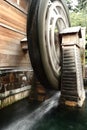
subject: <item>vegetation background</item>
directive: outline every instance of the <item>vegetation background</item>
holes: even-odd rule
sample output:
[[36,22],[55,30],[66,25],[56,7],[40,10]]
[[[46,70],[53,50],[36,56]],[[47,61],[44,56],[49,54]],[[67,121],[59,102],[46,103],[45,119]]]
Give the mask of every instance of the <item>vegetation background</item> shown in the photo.
[[69,10],[71,25],[72,26],[77,26],[86,27],[86,40],[85,53],[85,57],[86,61],[85,59],[86,62],[85,62],[87,65],[87,0],[66,0]]
[[[77,0],[78,2],[78,4],[73,3],[73,0],[66,0],[67,2],[67,3],[69,10],[70,16],[71,26],[80,26],[84,27],[85,25],[86,29],[86,33],[87,31],[87,0]],[[86,38],[87,40],[87,36],[86,34]]]

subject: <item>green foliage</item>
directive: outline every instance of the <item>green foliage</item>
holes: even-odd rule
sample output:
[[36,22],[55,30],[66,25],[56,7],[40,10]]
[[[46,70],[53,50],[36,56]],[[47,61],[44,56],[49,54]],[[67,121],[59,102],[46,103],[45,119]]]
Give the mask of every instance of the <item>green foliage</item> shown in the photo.
[[69,5],[71,4],[70,1],[72,0],[67,0],[68,2],[68,7],[71,7],[69,8],[70,12],[70,16],[71,26],[77,26],[86,27],[86,44],[85,57],[85,61],[87,65],[87,0],[78,0],[78,4],[74,9]]
[[87,0],[78,0],[78,5],[73,8],[72,8],[71,4],[72,6],[72,0],[65,0],[67,1],[67,5],[68,5],[70,11],[70,15],[71,25],[74,26],[83,26],[81,27],[85,26],[87,29]]
[[78,0],[78,7],[80,10],[85,9],[87,9],[87,0]]
[[77,26],[86,27],[86,45],[87,43],[87,13],[84,12],[84,10],[80,10],[79,12],[74,11],[70,12],[70,16],[71,26]]
[[70,12],[71,27],[72,26],[82,26],[82,27],[86,26],[87,28],[87,14],[84,13],[84,11],[81,11],[77,12],[74,11]]
[[72,0],[66,0],[68,8],[70,9],[68,10],[72,10]]

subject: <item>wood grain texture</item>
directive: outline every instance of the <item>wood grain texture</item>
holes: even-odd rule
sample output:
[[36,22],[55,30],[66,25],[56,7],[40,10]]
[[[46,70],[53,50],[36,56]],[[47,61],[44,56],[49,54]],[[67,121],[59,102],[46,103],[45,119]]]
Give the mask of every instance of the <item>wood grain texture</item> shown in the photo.
[[0,23],[3,23],[12,27],[19,30],[19,31],[26,32],[26,19],[27,19],[26,15],[11,5],[5,1],[3,0],[4,1],[0,1]]
[[[22,39],[26,37],[26,25],[27,15],[22,12],[18,9],[13,6],[9,3],[4,0],[1,0],[0,3],[0,68],[5,67],[10,67],[8,68],[15,67],[27,67],[27,68],[31,66],[29,57],[28,52],[24,53],[21,47],[21,43],[20,43]],[[24,4],[24,8],[26,7]],[[23,3],[24,2],[20,3],[23,4]]]

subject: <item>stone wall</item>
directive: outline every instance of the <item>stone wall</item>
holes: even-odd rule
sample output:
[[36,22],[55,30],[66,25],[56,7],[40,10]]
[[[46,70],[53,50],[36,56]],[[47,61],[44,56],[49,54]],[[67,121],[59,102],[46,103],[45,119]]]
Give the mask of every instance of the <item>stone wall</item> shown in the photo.
[[31,89],[32,81],[33,73],[32,69],[31,71],[18,71],[16,72],[11,70],[11,73],[10,71],[5,73],[5,72],[0,75],[0,108],[2,108],[11,104],[22,99],[27,97],[27,95],[28,97]]

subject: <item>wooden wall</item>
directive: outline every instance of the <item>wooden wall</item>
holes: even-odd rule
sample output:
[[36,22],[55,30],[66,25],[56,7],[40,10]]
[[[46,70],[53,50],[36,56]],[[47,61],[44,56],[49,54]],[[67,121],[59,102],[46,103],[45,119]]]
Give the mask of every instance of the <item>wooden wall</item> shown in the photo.
[[21,47],[20,41],[24,38],[26,37],[26,25],[27,15],[27,11],[29,0],[0,0],[0,69],[4,67],[7,68],[20,67],[27,68],[31,67],[29,58],[28,53],[24,53]]

